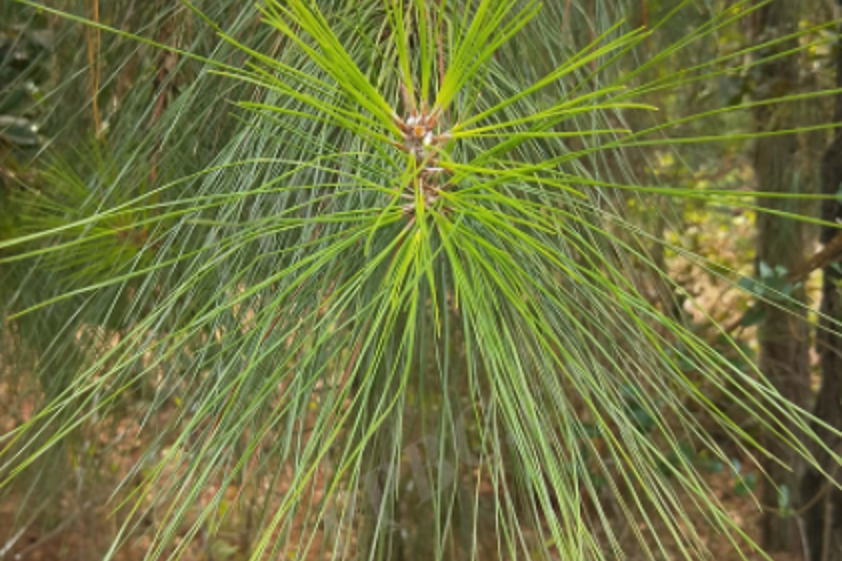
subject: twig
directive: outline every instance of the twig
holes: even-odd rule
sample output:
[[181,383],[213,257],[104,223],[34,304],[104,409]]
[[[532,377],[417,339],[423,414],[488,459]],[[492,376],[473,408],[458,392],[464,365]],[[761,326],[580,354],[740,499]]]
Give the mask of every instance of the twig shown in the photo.
[[[100,66],[99,62],[101,47],[101,32],[99,28],[89,29],[87,45],[89,66],[91,71],[92,107],[96,136],[99,137],[103,133],[100,114],[98,104],[98,96],[100,85]],[[100,20],[99,9],[99,0],[92,0],[92,21],[98,24]]]
[[5,556],[25,532],[30,524],[28,524],[22,528],[9,539],[0,550],[0,559],[6,558]]

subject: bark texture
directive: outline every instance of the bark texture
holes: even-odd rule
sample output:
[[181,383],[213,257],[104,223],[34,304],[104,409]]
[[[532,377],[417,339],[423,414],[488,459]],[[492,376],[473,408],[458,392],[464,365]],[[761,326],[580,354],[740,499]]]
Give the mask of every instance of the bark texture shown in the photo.
[[[816,338],[817,351],[820,357],[822,380],[814,409],[815,415],[830,426],[842,431],[842,337],[839,332],[842,319],[842,299],[839,294],[842,275],[839,262],[835,260],[823,267],[823,280],[821,310],[823,315]],[[842,561],[842,493],[828,482],[827,477],[814,468],[809,466],[803,470],[800,494],[806,556],[808,561]],[[836,195],[842,186],[842,128],[838,128],[824,155],[821,169],[822,189],[825,194]],[[824,471],[838,481],[842,480],[841,468],[832,457],[817,446],[811,446]],[[822,202],[822,219],[831,222],[842,220],[842,208],[835,198]],[[839,439],[828,430],[815,425],[814,429],[828,447],[837,453],[841,452]],[[836,87],[842,89],[842,26],[840,26],[840,37],[836,51]],[[830,226],[822,226],[821,241],[828,247],[839,238],[840,229]],[[833,122],[842,122],[842,95],[836,94]]]
[[[760,369],[782,395],[796,404],[807,407],[809,398],[809,333],[803,310],[782,300],[765,305],[764,318],[758,329]],[[799,271],[803,265],[805,251],[801,222],[766,213],[759,213],[757,221],[757,259],[759,276],[769,284],[778,288],[782,280],[777,272],[770,277],[770,271]],[[763,514],[761,544],[768,552],[783,552],[800,553],[802,549],[797,519],[793,516],[781,516],[776,508],[782,492],[793,496],[799,487],[794,471],[767,459],[762,465],[768,477],[763,486],[762,503],[770,507]],[[796,188],[794,173],[796,165],[797,136],[788,134],[758,138],[756,146],[755,168],[759,191],[791,194]],[[798,80],[797,59],[791,55],[765,63],[760,67],[755,93],[757,99],[773,99],[795,93]],[[794,33],[797,29],[799,1],[779,0],[762,7],[757,14],[757,42],[761,43]],[[791,129],[798,127],[789,103],[760,106],[754,114],[759,132]],[[763,437],[763,444],[774,456],[791,467],[798,460],[790,447],[768,434]],[[771,210],[798,213],[800,203],[794,199],[761,198],[757,199],[760,206]],[[788,41],[760,50],[759,55],[764,58],[797,47],[796,43]]]

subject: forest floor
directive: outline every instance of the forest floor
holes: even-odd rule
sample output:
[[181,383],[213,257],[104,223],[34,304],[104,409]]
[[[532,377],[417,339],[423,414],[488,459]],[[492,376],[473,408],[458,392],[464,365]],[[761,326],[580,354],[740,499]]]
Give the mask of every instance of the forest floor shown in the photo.
[[[63,505],[44,515],[22,530],[14,518],[19,502],[7,499],[0,506],[0,560],[21,561],[76,561],[99,558],[116,532],[116,524],[109,524],[106,508],[72,508],[68,505]],[[730,517],[752,539],[758,539],[760,513],[750,493],[740,492],[731,474],[722,472],[705,475],[706,480]],[[743,558],[726,536],[712,531],[705,525],[700,513],[690,516],[696,523],[697,529],[715,561],[760,561],[764,556],[750,553]],[[234,546],[225,548],[213,547],[214,553],[209,555],[197,537],[187,546],[183,560],[188,561],[239,561],[242,557]],[[140,561],[148,552],[148,540],[141,538],[130,540],[114,557],[119,561]],[[670,555],[666,559],[683,559],[679,551],[669,552],[670,539],[655,528],[639,528],[645,531],[653,531],[663,540]],[[629,561],[652,561],[638,554],[632,537],[626,549]],[[801,561],[801,556],[771,554],[769,558],[775,561]],[[58,510],[75,512],[71,515],[63,517],[57,514]]]

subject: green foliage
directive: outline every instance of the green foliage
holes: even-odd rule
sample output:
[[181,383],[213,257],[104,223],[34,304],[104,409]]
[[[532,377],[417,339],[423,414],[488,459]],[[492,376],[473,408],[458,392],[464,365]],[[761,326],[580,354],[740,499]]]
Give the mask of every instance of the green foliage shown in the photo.
[[[268,0],[255,9],[228,2],[195,4],[185,1],[158,19],[161,38],[89,21],[94,28],[169,51],[177,60],[167,72],[147,72],[143,85],[117,95],[118,85],[102,86],[116,100],[102,146],[54,161],[40,176],[46,186],[20,194],[21,224],[17,237],[0,240],[0,264],[13,270],[3,282],[22,288],[5,300],[7,342],[40,385],[32,414],[2,438],[0,485],[42,482],[67,445],[76,464],[103,474],[104,455],[128,422],[143,451],[117,488],[112,504],[122,526],[109,558],[147,516],[155,518],[148,558],[183,556],[192,538],[205,533],[216,557],[304,559],[316,551],[334,558],[394,558],[411,546],[432,558],[609,558],[627,545],[602,506],[606,491],[628,521],[646,558],[667,557],[666,535],[683,558],[699,558],[705,550],[684,504],[693,504],[739,548],[755,547],[707,492],[704,462],[731,463],[710,428],[758,455],[765,453],[742,425],[709,397],[708,390],[813,461],[789,423],[813,439],[807,416],[771,390],[730,336],[710,345],[668,302],[644,297],[645,286],[681,291],[649,251],[661,236],[635,214],[653,204],[668,208],[672,197],[731,205],[745,193],[643,181],[639,170],[653,150],[756,138],[756,131],[730,136],[705,131],[752,109],[735,101],[676,117],[657,117],[653,97],[732,75],[753,47],[708,58],[678,72],[661,71],[758,8],[744,1],[721,13],[698,12],[692,2],[656,3],[648,28],[622,23],[624,5],[599,2],[598,18],[577,3],[572,17],[562,4],[514,0],[321,2]],[[219,535],[234,515],[248,521],[248,534],[237,551]],[[679,34],[669,24],[688,12],[697,23]],[[194,32],[175,47],[167,43],[181,27]],[[663,534],[644,536],[638,528],[656,521]],[[672,29],[672,40],[651,49],[660,31]],[[43,11],[78,20],[70,11],[45,6]],[[32,275],[44,275],[39,286],[24,290]],[[87,458],[77,443],[91,441]],[[738,365],[724,348],[747,360]],[[774,103],[802,100],[795,93]]]
[[3,32],[0,36],[0,83],[4,85],[0,91],[0,97],[3,101],[0,105],[0,142],[20,148],[28,148],[38,145],[40,141],[37,132],[37,126],[34,121],[35,113],[32,108],[32,103],[41,99],[41,93],[36,84],[44,80],[42,65],[38,61],[50,47],[49,34],[43,30],[25,29],[16,36],[10,36]]
[[[5,211],[0,213],[0,239],[12,238],[15,234],[17,223],[15,213],[9,211],[13,204],[10,198],[14,189],[19,185],[22,176],[26,179],[25,162],[41,143],[36,122],[41,113],[36,106],[42,95],[38,85],[45,79],[41,62],[50,46],[49,34],[43,30],[3,25],[0,29],[0,208]],[[15,21],[10,16],[6,21]]]

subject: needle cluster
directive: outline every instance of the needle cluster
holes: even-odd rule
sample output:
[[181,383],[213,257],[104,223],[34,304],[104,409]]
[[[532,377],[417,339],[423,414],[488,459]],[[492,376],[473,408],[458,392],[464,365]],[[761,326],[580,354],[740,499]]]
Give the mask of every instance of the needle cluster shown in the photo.
[[412,156],[415,162],[416,170],[410,182],[403,186],[401,197],[413,201],[402,206],[405,215],[415,217],[418,201],[415,195],[420,194],[426,207],[434,205],[441,197],[442,191],[447,188],[447,183],[441,181],[441,173],[448,171],[440,162],[441,149],[451,138],[450,133],[438,134],[442,113],[439,107],[428,112],[423,108],[419,111],[413,106],[405,120],[393,114],[392,118],[402,133],[402,142],[394,144],[396,147]]

